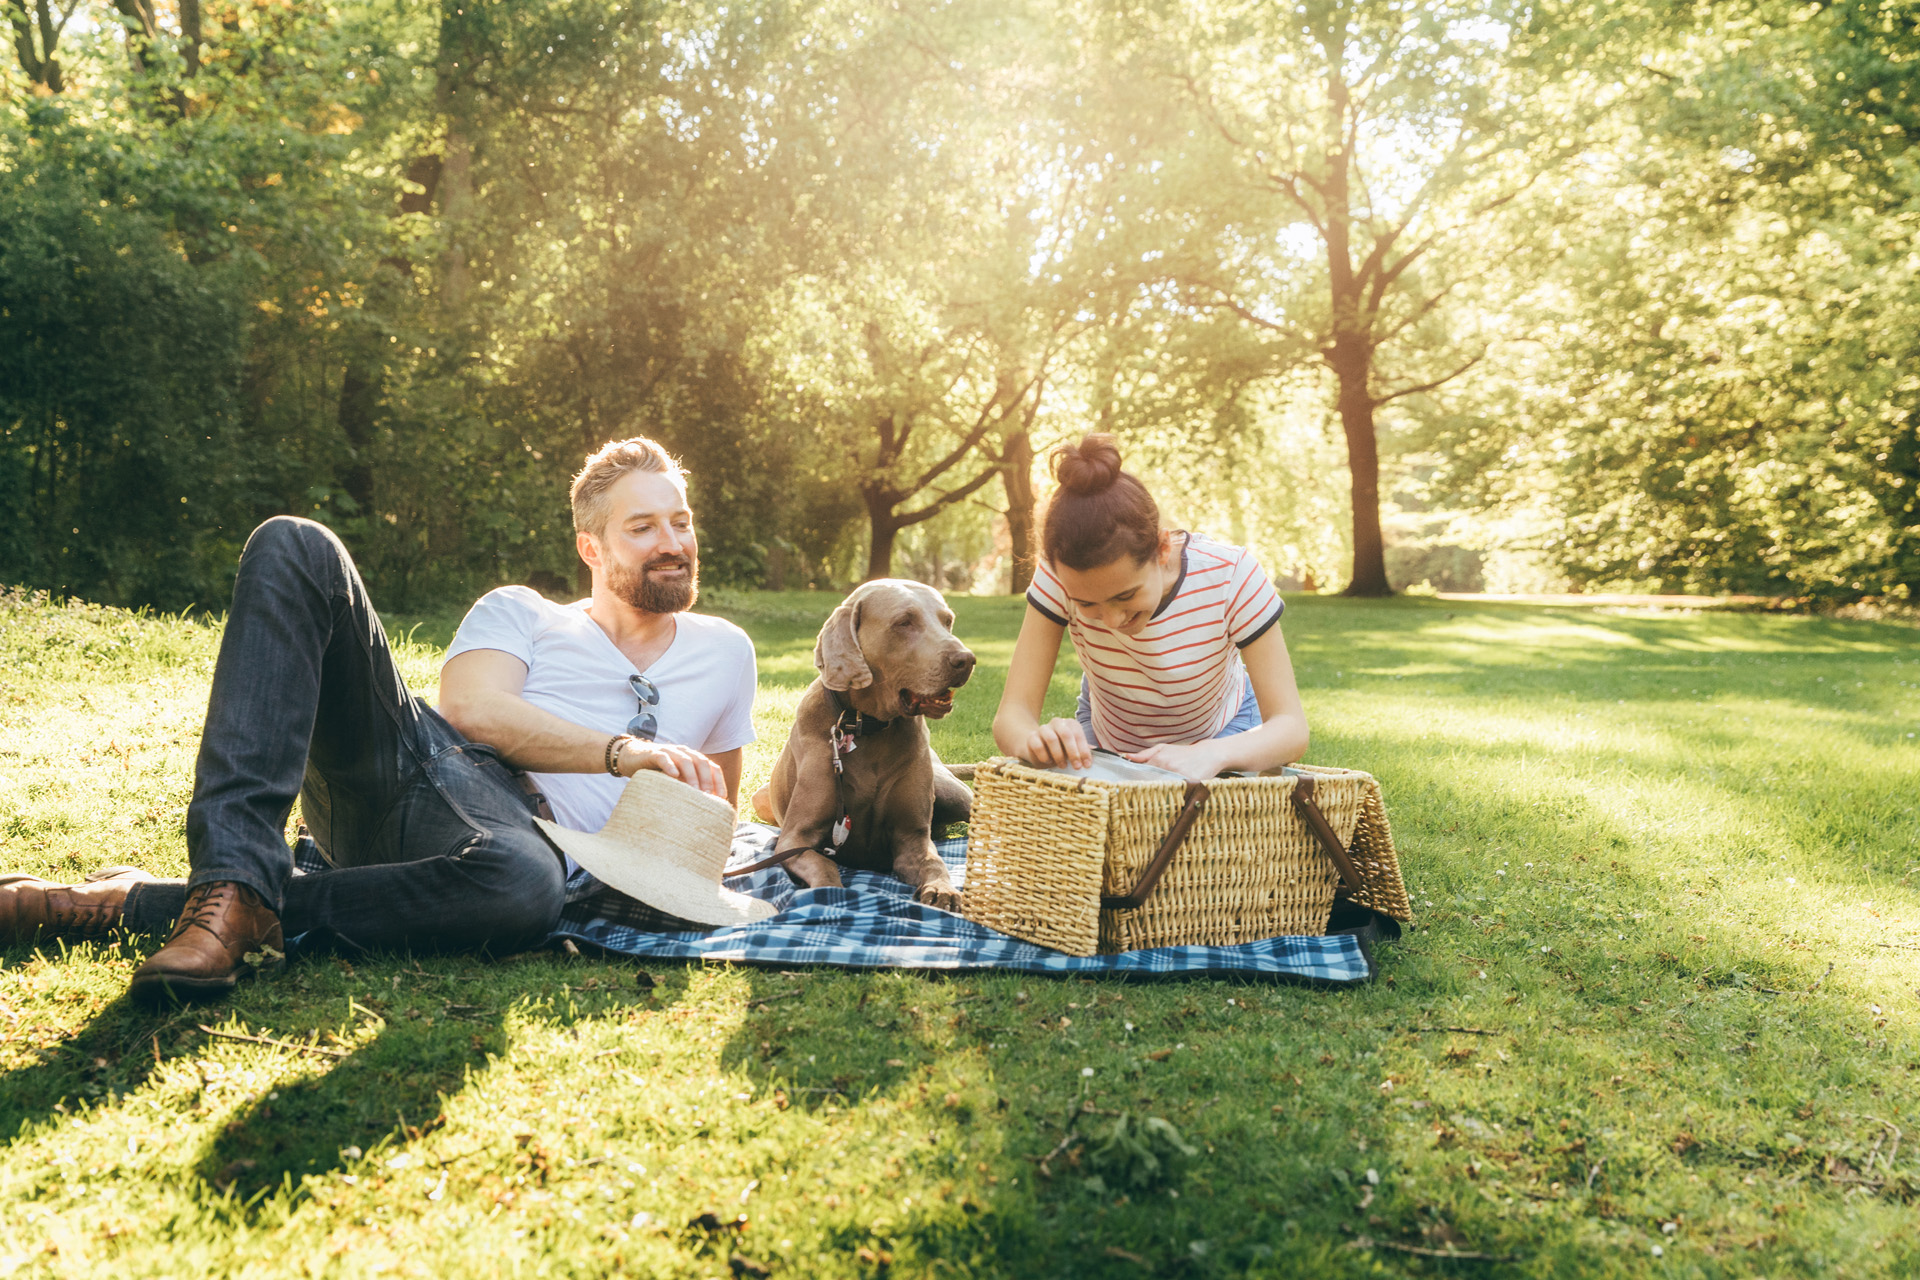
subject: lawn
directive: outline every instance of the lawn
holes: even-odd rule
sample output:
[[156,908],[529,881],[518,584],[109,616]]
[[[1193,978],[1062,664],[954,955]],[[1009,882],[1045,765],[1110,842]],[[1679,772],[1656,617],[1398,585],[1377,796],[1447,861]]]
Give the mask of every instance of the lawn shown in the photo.
[[[1315,734],[1310,758],[1380,776],[1419,918],[1365,990],[648,966],[536,954],[490,964],[449,957],[308,960],[212,1009],[156,1017],[121,998],[128,972],[152,943],[0,953],[0,1276],[850,1276],[1910,1276],[1920,1272],[1920,816],[1920,631],[1801,617],[1296,598],[1285,620]],[[216,625],[0,599],[0,866],[70,877],[119,860],[182,872],[184,819]],[[749,781],[764,778],[810,670],[811,635],[833,600],[787,594],[718,599],[757,640],[764,683]],[[948,760],[978,759],[1019,618],[1016,600],[958,600],[959,628],[983,662],[935,741]],[[414,624],[402,651],[409,680],[427,693],[453,617]],[[1488,1256],[1436,1261],[1418,1249]]]

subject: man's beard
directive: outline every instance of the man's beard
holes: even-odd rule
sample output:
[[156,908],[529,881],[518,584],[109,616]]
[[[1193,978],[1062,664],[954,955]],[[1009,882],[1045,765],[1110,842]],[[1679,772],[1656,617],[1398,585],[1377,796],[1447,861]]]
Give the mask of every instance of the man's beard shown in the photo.
[[[691,555],[658,557],[636,570],[623,565],[612,566],[609,577],[609,588],[616,596],[641,612],[663,614],[686,611],[695,603],[698,593],[698,559]],[[653,570],[684,567],[686,575],[678,580],[664,580],[654,575]]]

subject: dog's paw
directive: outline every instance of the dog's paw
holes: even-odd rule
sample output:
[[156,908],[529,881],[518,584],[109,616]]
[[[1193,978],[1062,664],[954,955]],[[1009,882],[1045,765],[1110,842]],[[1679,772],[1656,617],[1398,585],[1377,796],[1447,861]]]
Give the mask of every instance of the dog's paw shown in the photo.
[[922,886],[915,892],[915,900],[926,905],[957,914],[962,910],[962,894],[950,884],[927,884]]
[[817,852],[809,851],[794,858],[785,864],[787,871],[802,887],[811,888],[842,887],[842,882],[837,864]]

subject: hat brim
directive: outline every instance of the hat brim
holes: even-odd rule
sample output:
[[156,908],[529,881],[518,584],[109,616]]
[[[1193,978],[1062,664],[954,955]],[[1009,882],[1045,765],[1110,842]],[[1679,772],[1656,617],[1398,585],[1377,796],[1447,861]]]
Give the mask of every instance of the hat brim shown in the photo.
[[548,839],[606,885],[653,908],[689,922],[711,926],[745,924],[771,917],[777,911],[771,903],[734,892],[693,871],[666,860],[651,857],[643,850],[600,835],[566,828],[536,817],[535,823]]

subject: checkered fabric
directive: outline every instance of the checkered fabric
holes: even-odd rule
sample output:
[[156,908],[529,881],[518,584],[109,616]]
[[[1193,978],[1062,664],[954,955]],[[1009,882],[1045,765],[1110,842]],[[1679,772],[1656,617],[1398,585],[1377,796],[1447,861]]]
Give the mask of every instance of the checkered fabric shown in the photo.
[[[1345,985],[1368,981],[1374,966],[1366,947],[1353,935],[1281,937],[1232,946],[1169,947],[1090,957],[1072,956],[1020,940],[914,901],[902,882],[878,873],[845,870],[843,889],[798,889],[782,867],[726,879],[727,887],[774,903],[780,914],[752,924],[705,930],[666,917],[578,872],[568,885],[568,903],[554,936],[619,954],[658,960],[712,960],[786,967],[809,964],[861,969],[884,968],[958,970],[1003,969],[1026,973],[1141,978],[1207,977]],[[777,831],[757,824],[743,824],[736,832],[729,866],[744,866],[771,853]],[[957,885],[964,885],[965,841],[957,838],[938,845]]]

